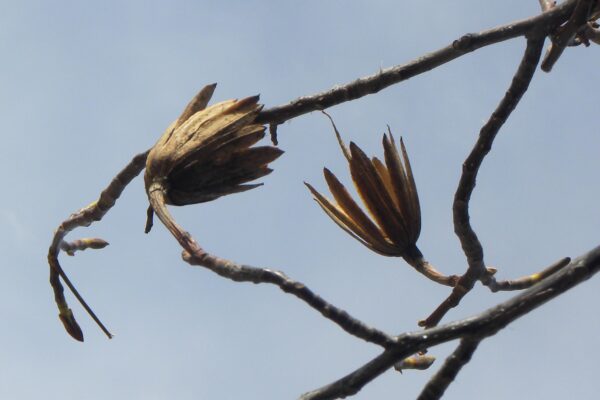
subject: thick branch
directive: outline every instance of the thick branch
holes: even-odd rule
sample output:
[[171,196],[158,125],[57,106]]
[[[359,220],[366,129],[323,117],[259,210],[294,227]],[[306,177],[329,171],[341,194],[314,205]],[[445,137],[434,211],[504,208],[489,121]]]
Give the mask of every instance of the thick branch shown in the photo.
[[463,164],[463,170],[455,196],[453,206],[454,230],[460,241],[468,263],[468,268],[465,274],[461,277],[450,295],[425,321],[421,321],[420,326],[431,327],[437,325],[443,316],[452,308],[457,306],[461,300],[473,287],[476,281],[483,278],[484,285],[489,277],[484,263],[482,246],[470,223],[469,208],[469,201],[476,184],[476,177],[484,159],[491,149],[492,145],[497,133],[515,108],[526,91],[532,79],[539,61],[544,41],[543,37],[537,37],[533,39],[528,39],[525,53],[509,88],[501,101],[487,122],[481,129],[477,142],[469,155]]
[[381,354],[355,371],[332,383],[321,388],[301,396],[302,400],[331,399],[340,398],[356,394],[368,383],[390,368],[397,362],[418,351],[443,343],[460,338],[470,337],[483,338],[493,335],[517,319],[590,278],[600,270],[600,245],[586,254],[572,261],[567,267],[531,288],[508,300],[478,315],[451,323],[415,332],[402,334],[395,338],[395,345],[388,348]]
[[483,47],[517,37],[526,35],[536,30],[536,34],[545,35],[565,21],[571,13],[577,0],[569,0],[545,13],[520,21],[504,25],[478,33],[467,34],[445,47],[427,54],[405,64],[385,69],[376,74],[358,79],[352,82],[309,96],[301,97],[287,104],[266,109],[260,113],[257,122],[276,125],[296,117],[313,111],[322,110],[344,102],[354,100],[369,94],[374,94],[383,89],[433,69],[468,53]]
[[476,350],[480,342],[480,339],[467,338],[462,338],[459,345],[455,350],[445,361],[443,365],[440,369],[430,380],[423,389],[417,400],[437,400],[441,398],[446,390],[456,377],[464,365],[470,361],[473,354]]

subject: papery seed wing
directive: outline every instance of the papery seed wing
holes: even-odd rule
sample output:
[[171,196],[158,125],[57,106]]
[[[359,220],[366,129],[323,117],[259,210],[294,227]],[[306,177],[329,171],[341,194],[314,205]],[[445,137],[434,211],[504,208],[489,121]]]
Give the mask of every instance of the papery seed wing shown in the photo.
[[421,218],[420,203],[411,165],[408,156],[403,140],[400,137],[400,142],[407,176],[408,184],[407,188],[410,195],[410,200],[412,221],[411,225],[413,225],[415,230],[416,235],[415,242],[419,236],[421,228]]
[[202,89],[196,95],[188,104],[178,119],[176,120],[175,129],[180,126],[190,118],[194,114],[199,111],[204,110],[207,106],[212,96],[217,85],[218,84],[214,83],[206,86]]
[[[228,152],[215,154],[201,162],[191,165],[177,173],[173,173],[169,178],[171,190],[183,193],[188,193],[188,198],[193,193],[207,197],[212,193],[237,192],[236,186],[262,177],[273,171],[267,165],[279,157],[284,152],[277,148],[269,146],[262,146],[242,150],[232,153]],[[178,203],[178,195],[171,196],[174,204]]]
[[338,226],[355,239],[373,251],[386,256],[394,256],[398,255],[395,247],[386,242],[380,243],[375,242],[371,243],[359,236],[360,229],[341,209],[332,203],[318,192],[309,184],[305,182],[306,185],[313,195],[315,200],[325,212]]
[[262,125],[255,124],[251,125],[247,125],[241,128],[222,133],[209,140],[194,152],[194,160],[200,160],[207,157],[211,157],[217,153],[230,153],[238,151],[242,149],[250,147],[264,137],[265,133],[265,127]]
[[330,170],[324,167],[324,175],[329,188],[339,206],[342,210],[354,223],[355,229],[357,234],[362,237],[366,242],[386,244],[386,240],[379,229],[361,209],[352,198],[344,186]]
[[218,191],[202,192],[189,192],[174,190],[169,191],[169,195],[170,204],[180,206],[191,204],[195,204],[212,201],[223,196],[247,191],[263,185],[262,182],[258,184],[237,185],[232,187],[222,188]]
[[351,157],[350,152],[344,143],[338,130],[332,118],[327,112],[323,111],[320,111],[327,116],[330,121],[332,125],[337,139],[340,147],[346,159],[347,159],[349,162]]
[[392,190],[390,193],[396,198],[396,203],[404,221],[411,231],[413,226],[413,211],[411,203],[411,199],[409,189],[409,185],[403,165],[394,142],[393,136],[388,136],[384,135],[383,139],[384,154],[387,168],[392,184]]
[[391,179],[389,172],[384,164],[376,157],[372,157],[371,161],[376,170],[379,175],[385,186],[387,191],[391,194],[390,197],[394,200],[396,208],[398,206],[396,196],[393,195],[394,191],[393,185]]
[[[175,152],[173,159],[178,163],[183,163],[196,157],[195,152],[200,151],[205,147],[212,147],[223,141],[225,137],[237,131],[244,126],[250,124],[256,117],[263,106],[256,104],[257,97],[252,97],[238,101],[230,102],[218,113],[214,114],[210,111],[213,105],[202,112],[194,114],[188,121],[191,121],[189,127],[187,122],[180,127],[175,134],[178,136],[179,144]],[[178,134],[181,129],[181,135]]]
[[401,216],[395,206],[390,194],[386,190],[385,185],[379,176],[372,163],[360,148],[351,142],[350,146],[351,156],[350,166],[351,174],[360,195],[370,212],[381,228],[392,241],[399,246],[404,247],[408,244],[408,236],[407,231]]

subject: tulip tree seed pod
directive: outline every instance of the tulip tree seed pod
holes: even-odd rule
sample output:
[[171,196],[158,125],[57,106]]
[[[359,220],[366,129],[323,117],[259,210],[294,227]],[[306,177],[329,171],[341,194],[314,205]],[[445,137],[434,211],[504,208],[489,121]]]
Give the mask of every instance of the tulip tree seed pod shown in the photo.
[[265,127],[254,122],[262,108],[258,102],[259,96],[248,97],[240,100],[228,100],[206,107],[217,84],[213,84],[203,88],[188,105],[180,117],[170,125],[149,153],[146,164],[145,186],[150,202],[146,232],[150,230],[154,211],[168,228],[171,224],[164,221],[169,216],[161,211],[165,204],[180,206],[210,201],[222,196],[255,188],[262,184],[246,184],[273,171],[267,166],[284,152],[280,149],[270,146],[251,147],[265,136]]

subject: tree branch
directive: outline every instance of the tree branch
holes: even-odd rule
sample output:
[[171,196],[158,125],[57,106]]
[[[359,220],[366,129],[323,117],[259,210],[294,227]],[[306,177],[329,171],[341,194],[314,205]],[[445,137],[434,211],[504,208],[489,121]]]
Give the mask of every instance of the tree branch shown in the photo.
[[393,343],[392,337],[384,332],[372,327],[353,317],[345,311],[329,303],[302,283],[290,278],[280,271],[238,264],[209,254],[188,253],[184,252],[183,259],[191,265],[202,266],[223,277],[238,282],[266,283],[276,285],[284,292],[292,294],[303,301],[322,315],[335,323],[348,333],[365,341],[386,347]]
[[484,284],[488,283],[490,276],[487,272],[483,257],[483,248],[477,236],[470,223],[469,208],[469,201],[476,184],[476,177],[484,159],[491,149],[493,141],[502,126],[515,108],[526,91],[532,79],[539,61],[544,41],[543,37],[528,39],[524,55],[514,76],[511,85],[485,125],[481,128],[479,136],[471,152],[463,164],[463,170],[455,196],[453,206],[454,230],[460,241],[468,263],[468,268],[465,274],[461,277],[448,298],[425,320],[418,324],[425,327],[435,326],[451,308],[456,307],[464,296],[472,289],[476,281],[481,279]]
[[[508,24],[476,34],[467,34],[446,47],[416,59],[408,63],[384,70],[378,74],[372,75],[312,96],[301,97],[288,104],[263,110],[256,121],[270,124],[272,137],[276,142],[276,126],[284,121],[309,112],[322,109],[380,91],[384,88],[435,68],[460,56],[485,46],[537,31],[547,33],[564,22],[571,14],[577,0],[568,0],[560,5],[545,13],[520,21]],[[57,228],[48,253],[48,261],[51,269],[50,280],[60,312],[60,317],[68,331],[79,340],[83,339],[81,332],[66,302],[59,276],[61,277],[86,310],[109,337],[109,333],[82,298],[71,283],[58,262],[58,254],[62,241],[68,233],[77,227],[88,226],[93,222],[101,220],[130,181],[143,170],[148,151],[134,157],[131,161],[101,194],[98,201],[72,215]]]
[[445,47],[422,56],[405,64],[400,65],[385,69],[376,74],[361,78],[347,84],[335,87],[329,90],[312,95],[298,98],[287,104],[266,109],[259,114],[256,122],[277,125],[296,117],[313,111],[322,110],[344,102],[354,100],[369,94],[374,94],[383,89],[433,69],[470,52],[489,45],[529,34],[534,30],[540,34],[547,35],[551,30],[560,25],[568,18],[575,6],[576,0],[569,0],[544,13],[524,20],[507,24],[478,33],[466,34]]
[[221,276],[237,282],[268,283],[276,285],[283,291],[292,294],[306,302],[311,307],[318,311],[326,318],[334,322],[348,333],[369,342],[385,347],[393,343],[392,337],[381,331],[367,325],[350,315],[345,311],[327,302],[300,282],[291,279],[281,272],[263,268],[258,268],[239,264],[213,256],[205,252],[198,244],[172,217],[165,204],[165,192],[159,187],[150,187],[149,192],[149,198],[155,213],[184,249],[182,256],[185,261],[192,265],[203,266]]
[[341,398],[356,394],[368,383],[389,369],[397,362],[415,353],[439,344],[460,338],[470,337],[481,338],[492,336],[515,320],[535,309],[550,300],[557,297],[595,275],[600,269],[600,245],[587,253],[573,260],[567,267],[520,294],[478,315],[443,325],[419,331],[401,334],[395,338],[395,344],[387,348],[384,352],[353,372],[338,380],[321,388],[305,394],[299,397],[303,400],[320,400]]

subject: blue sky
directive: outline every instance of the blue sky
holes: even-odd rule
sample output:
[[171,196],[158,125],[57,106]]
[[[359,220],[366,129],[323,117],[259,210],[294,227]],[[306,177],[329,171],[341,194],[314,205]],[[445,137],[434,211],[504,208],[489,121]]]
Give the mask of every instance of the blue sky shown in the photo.
[[[294,398],[348,373],[379,353],[379,348],[351,337],[296,299],[270,286],[233,283],[182,262],[177,244],[159,224],[148,236],[143,233],[147,203],[141,178],[134,181],[104,221],[73,233],[69,239],[98,236],[112,243],[107,249],[60,257],[64,268],[116,338],[107,341],[73,298],[69,298],[87,339],[82,345],[67,336],[59,322],[48,280],[46,253],[53,231],[66,216],[91,202],[133,155],[150,147],[201,86],[218,81],[214,101],[258,94],[267,108],[341,84],[445,46],[459,36],[539,13],[538,1],[481,2],[472,0],[448,3],[327,1],[281,2],[204,1],[48,2],[0,2],[1,110],[3,130],[0,160],[4,189],[0,201],[0,238],[4,275],[0,282],[0,314],[4,322],[0,335],[0,397],[4,399],[166,399]],[[349,174],[326,117],[314,112],[279,127],[280,147],[286,151],[259,189],[200,205],[172,209],[177,219],[211,253],[247,264],[280,269],[364,321],[394,334],[417,328],[416,321],[428,315],[449,292],[419,276],[401,260],[377,256],[350,238],[326,217],[303,186],[305,180],[324,192],[323,165],[349,185]],[[577,256],[596,246],[600,214],[597,205],[600,137],[597,125],[600,51],[594,47],[568,49],[550,75],[538,71],[520,106],[502,130],[481,170],[471,204],[472,222],[484,246],[486,262],[498,268],[499,278],[513,278],[536,271],[564,256]],[[380,93],[329,109],[346,141],[355,140],[367,153],[381,155],[380,138],[387,125],[405,140],[417,182],[424,216],[419,248],[435,266],[447,273],[463,273],[466,263],[452,229],[451,204],[462,164],[481,127],[506,90],[525,44],[519,39],[482,49]],[[596,392],[599,319],[594,317],[598,283],[592,280],[518,321],[483,344],[445,398],[593,398]],[[454,345],[441,345],[430,352],[440,358],[430,372],[385,373],[357,395],[356,399],[413,398]],[[478,286],[444,321],[469,316],[509,297]]]

